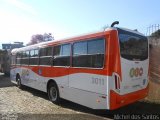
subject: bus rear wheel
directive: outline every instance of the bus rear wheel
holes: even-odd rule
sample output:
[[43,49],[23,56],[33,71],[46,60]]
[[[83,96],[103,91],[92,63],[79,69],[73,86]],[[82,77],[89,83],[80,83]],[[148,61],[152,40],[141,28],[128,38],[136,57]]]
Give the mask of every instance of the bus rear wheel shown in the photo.
[[59,91],[57,85],[55,83],[51,82],[48,87],[48,91],[47,89],[49,99],[52,103],[59,104],[60,102]]
[[21,79],[19,75],[16,77],[17,85],[17,87],[21,89],[22,89]]

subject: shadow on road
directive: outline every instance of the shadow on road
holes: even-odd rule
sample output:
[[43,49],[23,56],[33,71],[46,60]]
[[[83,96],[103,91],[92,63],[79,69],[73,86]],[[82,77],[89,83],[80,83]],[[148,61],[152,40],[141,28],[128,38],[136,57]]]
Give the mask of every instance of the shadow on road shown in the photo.
[[7,87],[16,86],[12,83],[11,82],[8,76],[6,76],[1,73],[0,74],[0,88]]
[[[159,114],[160,108],[160,104],[151,103],[143,101],[141,101],[134,103],[130,105],[128,105],[119,109],[110,111],[108,110],[96,110],[90,109],[81,105],[65,100],[62,100],[62,101],[59,105],[64,108],[71,109],[75,111],[87,113],[92,114],[103,117],[105,117],[113,119],[114,117],[114,115],[119,114]],[[48,100],[47,94],[43,92],[30,88],[26,87],[25,87],[22,89],[31,93],[35,96],[41,97],[47,100]]]

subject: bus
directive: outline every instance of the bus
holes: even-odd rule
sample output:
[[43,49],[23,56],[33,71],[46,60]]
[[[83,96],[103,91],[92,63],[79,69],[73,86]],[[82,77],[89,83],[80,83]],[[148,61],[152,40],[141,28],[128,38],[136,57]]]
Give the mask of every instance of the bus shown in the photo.
[[4,75],[9,75],[10,71],[10,54],[9,56],[10,51],[5,50],[1,49],[0,52],[0,72],[6,74]]
[[11,54],[12,54],[10,77],[12,82],[17,84],[20,89],[24,85],[47,93],[50,101],[56,104],[63,101],[60,100],[65,99],[93,109],[99,109],[112,110],[117,109],[121,107],[135,102],[146,97],[148,93],[149,50],[148,43],[148,39],[142,34],[137,31],[124,28],[116,27],[109,27],[103,31],[94,33],[87,34],[70,38],[45,42],[12,50]]
[[0,72],[3,72],[3,68],[4,58],[5,51],[0,49]]

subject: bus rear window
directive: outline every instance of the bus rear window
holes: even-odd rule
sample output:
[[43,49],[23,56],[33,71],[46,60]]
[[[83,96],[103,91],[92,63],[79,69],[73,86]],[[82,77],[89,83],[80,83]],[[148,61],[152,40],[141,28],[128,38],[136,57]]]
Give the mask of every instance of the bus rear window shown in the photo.
[[120,49],[121,57],[122,57],[129,60],[144,60],[148,58],[148,41],[146,37],[144,36],[142,36],[138,34],[122,30],[118,28],[119,37],[120,45]]

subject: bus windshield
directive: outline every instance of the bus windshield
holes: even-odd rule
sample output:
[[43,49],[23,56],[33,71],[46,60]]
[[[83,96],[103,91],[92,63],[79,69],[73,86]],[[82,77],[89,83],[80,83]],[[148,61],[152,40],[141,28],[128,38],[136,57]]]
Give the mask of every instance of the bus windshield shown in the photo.
[[148,57],[148,41],[146,37],[138,34],[123,30],[118,28],[119,39],[120,43],[120,49],[121,57],[122,57],[129,60],[142,60],[140,61],[147,59]]

